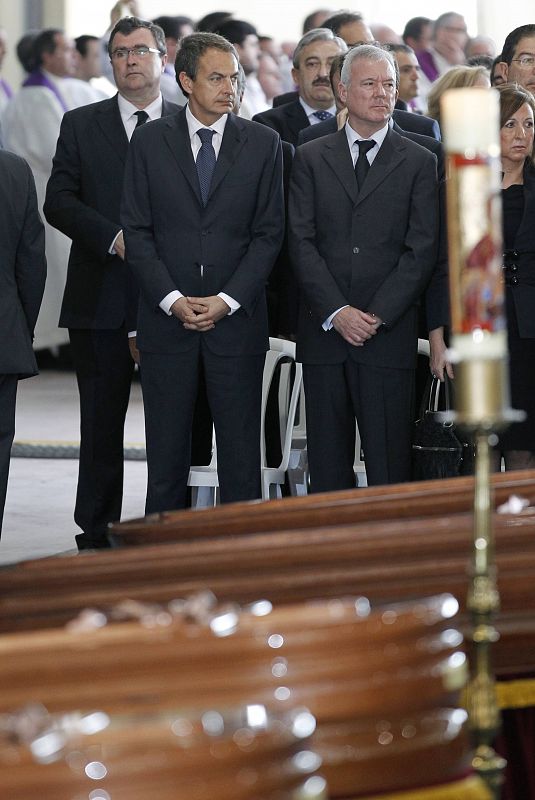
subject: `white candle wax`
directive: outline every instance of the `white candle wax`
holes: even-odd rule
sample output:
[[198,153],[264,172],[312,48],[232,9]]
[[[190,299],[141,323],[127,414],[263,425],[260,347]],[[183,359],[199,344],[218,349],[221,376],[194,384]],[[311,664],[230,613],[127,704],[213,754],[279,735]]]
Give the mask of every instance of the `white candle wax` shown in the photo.
[[450,153],[487,153],[492,156],[497,157],[500,151],[499,141],[500,119],[499,94],[495,89],[475,88],[468,87],[460,89],[451,89],[445,92],[441,100],[441,125],[443,139],[446,151]]

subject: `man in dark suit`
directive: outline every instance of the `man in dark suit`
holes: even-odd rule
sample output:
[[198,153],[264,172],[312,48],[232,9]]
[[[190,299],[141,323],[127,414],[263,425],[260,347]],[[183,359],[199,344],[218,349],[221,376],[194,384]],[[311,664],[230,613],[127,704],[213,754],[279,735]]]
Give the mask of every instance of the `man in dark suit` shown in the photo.
[[0,260],[0,503],[0,529],[1,533],[8,478],[10,455],[15,429],[15,405],[18,379],[37,374],[37,366],[32,347],[33,333],[44,291],[46,272],[44,229],[38,211],[35,185],[32,173],[27,163],[22,158],[0,149],[0,236],[2,256]]
[[438,231],[438,186],[435,155],[388,127],[396,96],[395,66],[391,54],[371,45],[354,48],[346,57],[342,71],[340,93],[349,115],[344,129],[299,147],[295,157],[290,195],[290,250],[302,292],[296,355],[304,364],[309,465],[313,492],[347,488],[356,485],[353,471],[355,418],[359,426],[370,485],[410,480],[412,411],[417,344],[418,303],[436,263]]
[[331,62],[335,56],[346,51],[348,46],[328,29],[321,28],[310,31],[301,38],[294,52],[292,76],[299,90],[299,96],[293,101],[256,115],[253,119],[277,131],[282,139],[296,146],[299,133],[302,129],[334,117],[336,112],[334,99],[329,78]]
[[189,103],[177,114],[138,130],[132,140],[125,177],[122,215],[129,261],[140,284],[138,335],[145,414],[149,479],[146,512],[183,507],[189,467],[193,407],[200,368],[204,373],[216,434],[220,495],[223,502],[260,497],[260,422],[262,375],[268,340],[265,283],[282,243],[284,224],[281,146],[279,136],[264,126],[233,116],[238,65],[235,47],[217,34],[198,33],[183,39],[176,63],[176,73]]
[[126,269],[124,240],[120,222],[120,200],[129,139],[138,125],[175,111],[179,108],[161,99],[160,77],[167,61],[164,32],[153,23],[133,17],[120,19],[112,31],[108,47],[118,94],[113,98],[71,111],[64,116],[44,208],[48,222],[72,239],[67,278],[59,325],[68,328],[80,395],[81,431],[79,474],[74,519],[83,532],[76,537],[79,549],[107,547],[107,523],[120,519],[123,487],[123,445],[124,425],[136,355],[135,338],[128,339],[128,331],[135,332],[137,295]]

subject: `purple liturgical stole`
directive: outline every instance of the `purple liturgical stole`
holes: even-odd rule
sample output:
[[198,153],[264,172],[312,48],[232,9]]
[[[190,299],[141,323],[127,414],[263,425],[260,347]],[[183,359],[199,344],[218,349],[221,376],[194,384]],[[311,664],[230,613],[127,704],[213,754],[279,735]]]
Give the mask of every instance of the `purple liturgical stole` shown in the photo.
[[57,98],[64,112],[68,111],[66,104],[55,84],[51,81],[38,69],[29,74],[28,78],[22,84],[23,87],[33,87],[37,86],[49,89]]
[[439,73],[431,53],[427,51],[422,51],[417,54],[418,61],[423,72],[429,80],[430,82],[434,82],[439,77]]

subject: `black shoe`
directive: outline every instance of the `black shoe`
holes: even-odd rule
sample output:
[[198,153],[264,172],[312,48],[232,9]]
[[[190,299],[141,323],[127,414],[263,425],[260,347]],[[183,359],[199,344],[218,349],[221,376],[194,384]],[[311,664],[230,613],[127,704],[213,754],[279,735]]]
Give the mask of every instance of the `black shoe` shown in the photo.
[[86,550],[106,549],[112,547],[106,536],[97,537],[99,536],[92,536],[82,533],[75,535],[76,543],[79,551]]

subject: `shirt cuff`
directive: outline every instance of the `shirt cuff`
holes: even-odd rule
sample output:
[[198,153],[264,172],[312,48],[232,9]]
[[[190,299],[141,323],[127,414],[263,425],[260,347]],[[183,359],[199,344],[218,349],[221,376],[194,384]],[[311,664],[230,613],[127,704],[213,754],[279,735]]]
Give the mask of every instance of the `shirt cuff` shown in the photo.
[[182,293],[177,290],[174,290],[166,295],[159,304],[160,308],[169,316],[172,316],[171,307],[175,301],[179,299],[184,296]]
[[325,331],[331,330],[333,326],[332,322],[334,318],[342,309],[347,308],[349,304],[346,304],[335,311],[323,322],[322,327]]
[[128,332],[128,338],[136,338],[137,334],[137,330],[133,330]]
[[229,316],[233,314],[241,308],[241,304],[225,293],[220,291],[217,296],[221,298],[229,306],[230,310],[227,315]]
[[122,233],[121,229],[116,235],[113,240],[108,251],[108,253],[112,255],[116,255],[115,244],[118,238]]

